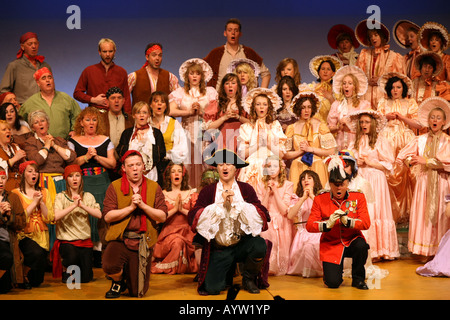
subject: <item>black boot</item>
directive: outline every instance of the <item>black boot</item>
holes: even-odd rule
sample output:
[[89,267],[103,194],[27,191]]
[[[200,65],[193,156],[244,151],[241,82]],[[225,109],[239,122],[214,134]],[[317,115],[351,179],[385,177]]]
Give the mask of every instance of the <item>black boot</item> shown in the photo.
[[119,281],[116,281],[112,280],[112,284],[110,290],[105,294],[105,298],[111,299],[118,298],[120,297],[122,292],[126,290],[126,285],[124,281],[123,280]]
[[249,293],[256,294],[261,292],[256,284],[256,279],[258,274],[261,269],[264,259],[258,260],[248,258],[243,265],[243,267],[241,271],[242,277],[242,284],[245,290],[247,290]]

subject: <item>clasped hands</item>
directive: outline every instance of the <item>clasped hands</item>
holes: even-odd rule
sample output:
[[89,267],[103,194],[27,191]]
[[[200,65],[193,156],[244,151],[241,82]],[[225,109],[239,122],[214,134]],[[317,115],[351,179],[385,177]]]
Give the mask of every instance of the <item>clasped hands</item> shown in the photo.
[[329,229],[333,228],[337,220],[340,220],[343,225],[347,225],[348,221],[348,219],[347,215],[343,210],[339,209],[332,213],[326,223],[326,227]]

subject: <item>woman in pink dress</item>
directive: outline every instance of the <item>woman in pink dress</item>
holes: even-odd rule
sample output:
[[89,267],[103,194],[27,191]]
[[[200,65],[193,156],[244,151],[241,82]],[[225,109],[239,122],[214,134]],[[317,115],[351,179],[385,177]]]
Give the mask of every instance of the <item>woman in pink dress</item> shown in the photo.
[[400,257],[398,244],[396,226],[392,214],[392,210],[390,194],[386,176],[392,169],[395,158],[388,141],[379,135],[385,123],[385,118],[382,114],[372,110],[358,110],[349,114],[349,122],[353,123],[356,132],[355,141],[350,144],[349,148],[354,154],[359,168],[358,173],[370,183],[375,194],[374,213],[374,219],[371,219],[371,223],[368,233],[368,242],[370,246],[372,259],[386,259],[391,260]]
[[187,215],[190,209],[195,205],[198,195],[195,189],[191,189],[188,184],[189,179],[187,171],[183,164],[177,164],[169,163],[164,175],[165,187],[163,191],[168,209],[168,217],[161,230],[154,248],[152,265],[151,270],[152,273],[178,274],[187,273],[195,273],[199,270],[195,257],[195,248],[193,244],[194,235],[187,220]]
[[[411,141],[415,136],[414,130],[418,130],[422,127],[417,119],[418,106],[415,99],[409,98],[412,86],[412,81],[404,75],[396,73],[388,73],[379,78],[379,86],[384,92],[386,96],[379,100],[377,111],[384,115],[387,120],[387,124],[380,133],[390,144],[395,158],[403,147]],[[387,176],[389,188],[390,188],[394,221],[399,224],[408,225],[410,208],[415,181],[414,175],[403,166],[400,168],[394,164],[391,174]]]
[[297,230],[293,239],[289,255],[289,266],[287,274],[296,275],[300,275],[303,277],[321,277],[323,274],[322,264],[319,252],[321,233],[309,233],[304,226],[309,217],[315,195],[317,195],[322,188],[319,176],[313,170],[306,170],[301,173],[298,184],[296,193],[292,195],[291,202],[288,213],[288,218],[296,224]]
[[275,156],[272,156],[266,159],[264,166],[264,175],[262,179],[258,184],[256,188],[256,192],[261,202],[268,210],[272,219],[268,224],[268,230],[261,233],[263,238],[272,242],[272,248],[269,263],[269,275],[286,275],[289,264],[289,251],[291,246],[293,225],[291,221],[287,218],[287,213],[290,202],[291,195],[293,194],[293,183],[286,179],[286,172],[282,160]]
[[416,137],[400,151],[395,162],[399,165],[419,165],[420,169],[417,178],[412,201],[409,225],[408,250],[416,255],[431,257],[436,254],[441,239],[450,227],[450,219],[444,214],[445,202],[445,195],[450,194],[450,137],[442,131],[450,127],[450,104],[445,100],[439,97],[433,97],[425,100],[419,107],[418,118],[421,124],[429,128],[428,132]]
[[[428,262],[423,266],[416,269],[416,271],[419,275],[431,277],[440,277],[444,276],[446,277],[450,277],[450,230],[448,230],[441,240],[435,256],[432,260]],[[450,193],[446,197],[446,209],[445,213],[446,217],[450,219]]]
[[362,49],[358,58],[356,65],[362,69],[366,74],[369,82],[369,87],[363,99],[370,101],[372,109],[376,110],[378,101],[382,95],[378,88],[378,81],[379,77],[388,72],[397,72],[402,74],[406,73],[405,61],[402,55],[390,49],[390,45],[388,45],[390,38],[389,30],[381,23],[375,20],[375,24],[379,24],[379,28],[368,29],[368,24],[374,23],[364,19],[359,23],[355,29],[355,33],[358,41],[368,49]]
[[255,188],[264,176],[263,170],[264,164],[267,158],[274,155],[282,159],[286,151],[285,147],[286,141],[286,137],[279,122],[276,119],[276,112],[281,106],[281,98],[274,92],[270,89],[264,88],[257,88],[250,91],[247,95],[244,101],[244,109],[249,115],[250,122],[242,124],[239,131],[237,155],[250,164],[247,167],[241,168],[238,176],[238,180],[249,183]]
[[201,181],[201,175],[204,168],[202,163],[203,159],[202,154],[207,145],[211,142],[203,138],[203,132],[208,128],[208,123],[204,118],[205,110],[211,108],[217,108],[217,103],[218,95],[215,88],[206,86],[206,84],[211,78],[213,73],[211,68],[203,59],[194,58],[186,61],[182,64],[179,70],[179,76],[184,82],[184,86],[172,91],[169,96],[170,111],[169,115],[173,117],[181,117],[181,123],[187,134],[188,140],[190,158],[188,158],[186,165],[190,178],[189,184],[193,187],[198,187]]
[[327,123],[330,131],[334,134],[338,150],[347,149],[350,142],[354,140],[356,134],[350,130],[350,126],[344,121],[349,113],[355,110],[370,109],[371,105],[368,101],[363,99],[368,87],[368,81],[366,75],[359,67],[353,66],[345,66],[337,71],[333,78],[333,84],[332,86],[336,99],[332,104],[327,119]]

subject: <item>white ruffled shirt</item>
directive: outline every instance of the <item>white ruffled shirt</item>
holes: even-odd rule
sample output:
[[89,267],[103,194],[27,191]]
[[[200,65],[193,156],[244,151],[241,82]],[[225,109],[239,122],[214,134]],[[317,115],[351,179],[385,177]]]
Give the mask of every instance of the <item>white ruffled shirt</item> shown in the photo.
[[244,201],[238,185],[235,180],[231,189],[234,193],[231,209],[229,212],[223,206],[224,201],[222,195],[224,190],[222,182],[219,181],[216,188],[215,199],[214,203],[206,207],[199,218],[197,226],[197,232],[209,241],[215,239],[218,245],[225,246],[230,246],[238,243],[243,235],[248,235],[257,236],[262,232],[263,220],[257,211],[255,206]]

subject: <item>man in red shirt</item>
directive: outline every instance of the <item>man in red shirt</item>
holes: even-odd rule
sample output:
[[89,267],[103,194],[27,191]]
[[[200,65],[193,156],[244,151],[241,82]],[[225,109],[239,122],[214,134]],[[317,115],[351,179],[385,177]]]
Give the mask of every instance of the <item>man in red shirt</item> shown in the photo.
[[361,289],[368,289],[365,280],[365,265],[368,255],[369,246],[360,230],[367,230],[370,226],[370,219],[364,194],[358,191],[348,190],[349,176],[344,172],[345,162],[340,156],[330,156],[328,165],[330,190],[325,191],[315,197],[306,228],[308,232],[322,232],[320,243],[320,258],[323,264],[323,275],[324,283],[330,288],[338,288],[343,281],[342,277],[344,257],[352,257],[352,286]]
[[125,100],[124,106],[124,110],[127,114],[131,114],[131,100],[128,85],[128,76],[126,70],[113,62],[114,60],[116,50],[116,46],[113,40],[105,38],[102,38],[99,43],[98,49],[101,60],[98,64],[92,65],[84,69],[75,88],[73,95],[76,100],[98,108],[106,112],[108,109],[106,94],[107,90],[112,87],[119,87],[123,92]]

